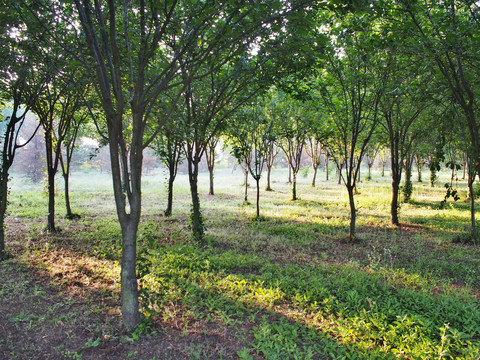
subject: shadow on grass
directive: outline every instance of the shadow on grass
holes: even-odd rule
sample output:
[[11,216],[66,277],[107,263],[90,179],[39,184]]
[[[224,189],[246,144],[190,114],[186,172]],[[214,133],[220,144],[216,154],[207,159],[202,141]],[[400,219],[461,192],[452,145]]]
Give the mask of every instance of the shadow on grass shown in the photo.
[[[248,353],[270,359],[310,359],[327,357],[346,358],[353,356],[365,359],[393,359],[399,354],[409,357],[426,359],[445,350],[445,339],[449,339],[447,347],[452,356],[461,355],[478,356],[480,313],[478,304],[453,294],[448,296],[435,294],[428,282],[411,274],[387,270],[366,272],[361,268],[353,265],[335,266],[298,266],[285,264],[281,266],[251,254],[239,254],[233,251],[219,252],[214,249],[201,250],[191,246],[175,246],[150,252],[140,261],[145,265],[141,280],[145,302],[152,316],[165,316],[163,311],[174,303],[194,320],[206,319],[223,322],[235,327],[247,326],[250,330]],[[457,336],[459,330],[465,335],[463,339]],[[466,340],[474,341],[470,346]]]
[[[439,295],[430,283],[419,275],[399,269],[384,269],[380,261],[376,264],[379,268],[363,267],[355,264],[300,266],[285,261],[280,265],[269,258],[269,252],[256,251],[251,247],[239,252],[233,245],[219,250],[208,248],[202,250],[192,245],[167,245],[161,235],[172,223],[157,221],[142,225],[141,240],[157,246],[141,246],[139,265],[147,307],[151,315],[168,323],[177,324],[176,329],[191,334],[228,325],[233,335],[226,341],[232,341],[238,334],[247,333],[245,341],[222,347],[234,351],[231,358],[236,358],[237,351],[269,358],[309,358],[357,356],[366,359],[391,359],[398,355],[429,358],[426,354],[439,353],[439,347],[450,346],[451,353],[457,355],[471,350],[465,340],[471,340],[478,350],[479,304],[455,295]],[[117,228],[107,222],[105,230],[96,231],[89,222],[86,228],[98,241],[90,243],[89,258],[84,254],[85,246],[77,246],[86,239],[67,231],[57,234],[44,234],[36,239],[40,250],[31,249],[34,258],[43,253],[43,276],[65,282],[59,285],[71,287],[75,296],[86,296],[103,302],[110,299],[112,308],[118,301],[118,273],[99,272],[100,264],[87,265],[93,258],[102,259],[110,244],[119,242]],[[337,237],[328,238],[320,226],[313,231],[309,222],[293,223],[280,221],[276,218],[266,218],[259,223],[246,218],[242,224],[254,236],[245,238],[255,244],[262,235],[267,248],[272,237],[271,228],[281,234],[276,251],[295,249],[295,255],[306,249],[295,241],[302,237],[320,238],[336,250],[339,246]],[[463,253],[459,251],[444,259],[444,267],[460,261]],[[367,243],[349,246],[351,251],[371,251]],[[434,259],[423,255],[421,269]],[[440,331],[447,322],[451,328]],[[93,286],[92,280],[98,280],[99,286]],[[215,353],[215,347],[209,345],[209,351]],[[458,336],[458,330],[469,336]],[[96,247],[102,250],[94,256]],[[65,274],[74,274],[71,280]],[[283,245],[287,236],[291,240]],[[112,263],[105,260],[104,266]],[[298,229],[299,224],[306,227]]]

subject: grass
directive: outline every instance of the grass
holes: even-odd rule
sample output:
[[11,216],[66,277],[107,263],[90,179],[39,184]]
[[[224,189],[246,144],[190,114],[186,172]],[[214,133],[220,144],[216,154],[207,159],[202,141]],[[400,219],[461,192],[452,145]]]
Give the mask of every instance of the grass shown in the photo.
[[[361,181],[356,198],[359,242],[352,244],[345,241],[349,223],[349,207],[345,188],[334,181],[322,181],[320,172],[315,189],[310,186],[311,178],[299,177],[299,201],[291,202],[286,170],[278,169],[273,172],[273,192],[261,192],[261,222],[255,219],[255,204],[243,205],[242,172],[219,168],[216,174],[216,196],[201,195],[202,210],[206,220],[208,246],[201,247],[190,240],[188,225],[190,202],[186,175],[180,175],[176,183],[173,216],[167,219],[161,215],[167,201],[162,173],[146,176],[143,185],[144,217],[138,233],[138,274],[144,323],[132,334],[121,333],[119,313],[119,265],[121,241],[108,174],[76,174],[72,180],[72,207],[82,218],[76,222],[65,221],[60,181],[56,210],[61,232],[53,234],[45,231],[46,200],[39,186],[14,177],[10,197],[11,201],[7,229],[14,258],[0,265],[6,269],[9,262],[41,276],[43,282],[36,284],[26,281],[0,281],[0,299],[7,301],[17,297],[19,305],[11,309],[6,323],[28,334],[61,322],[67,327],[56,329],[68,337],[91,316],[97,317],[86,336],[55,350],[65,358],[93,358],[107,347],[114,353],[121,343],[124,358],[247,359],[442,359],[478,359],[480,355],[480,248],[452,241],[468,230],[469,219],[468,204],[464,199],[440,209],[444,188],[415,183],[412,202],[402,205],[400,212],[401,227],[390,226],[389,213],[390,190],[388,178],[375,173],[372,181]],[[39,311],[32,303],[46,301],[64,307],[64,302],[51,299],[56,293],[74,303],[80,300],[85,311],[56,319],[53,311]],[[8,336],[0,345],[9,348],[11,358],[25,358],[33,349],[24,350]],[[200,193],[207,194],[208,175],[200,174]],[[254,187],[249,189],[250,202],[255,200]],[[464,193],[465,183],[457,184]],[[446,172],[439,183],[449,178]]]

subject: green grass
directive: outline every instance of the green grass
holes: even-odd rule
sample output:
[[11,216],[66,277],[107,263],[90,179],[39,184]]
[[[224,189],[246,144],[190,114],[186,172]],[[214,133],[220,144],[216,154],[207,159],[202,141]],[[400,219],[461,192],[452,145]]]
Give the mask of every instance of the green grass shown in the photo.
[[[159,172],[145,177],[143,185],[144,218],[139,230],[138,267],[142,310],[151,325],[174,324],[185,333],[203,331],[207,334],[213,325],[230,328],[242,345],[235,355],[242,359],[262,358],[271,359],[394,359],[400,357],[412,359],[477,359],[480,355],[480,248],[452,241],[469,230],[469,210],[464,198],[441,209],[439,205],[444,195],[443,182],[448,180],[448,173],[440,173],[439,186],[432,188],[424,183],[415,185],[412,201],[400,208],[400,229],[389,225],[390,180],[374,172],[372,181],[360,182],[355,200],[358,208],[358,243],[347,243],[349,219],[348,200],[344,186],[336,184],[336,180],[324,181],[324,174],[319,172],[316,189],[310,186],[311,178],[299,177],[298,193],[300,200],[292,202],[285,169],[276,169],[273,174],[273,192],[261,192],[261,221],[255,220],[255,204],[243,205],[242,173],[220,168],[216,174],[216,196],[207,196],[208,176],[202,172],[200,179],[201,204],[206,221],[208,246],[202,248],[190,240],[188,225],[190,202],[186,176],[181,174],[176,182],[173,215],[170,219],[160,216],[166,204],[164,175]],[[77,223],[59,219],[61,234],[46,234],[42,228],[46,215],[46,199],[38,184],[21,185],[22,180],[14,177],[11,192],[10,218],[22,218],[29,230],[17,244],[26,258],[43,258],[38,267],[53,275],[62,267],[92,278],[99,282],[113,282],[118,290],[118,265],[121,249],[121,234],[115,215],[110,179],[107,174],[80,174],[72,179],[72,209],[83,216]],[[215,347],[189,344],[184,350],[193,358],[209,358]],[[50,261],[47,257],[60,252],[79,255],[74,264]],[[39,323],[31,314],[19,313],[11,321]],[[63,197],[59,181],[58,218],[63,216]],[[254,202],[255,195],[252,182],[249,192],[250,201]],[[464,191],[465,183],[457,184]],[[97,186],[98,179],[106,182]]]

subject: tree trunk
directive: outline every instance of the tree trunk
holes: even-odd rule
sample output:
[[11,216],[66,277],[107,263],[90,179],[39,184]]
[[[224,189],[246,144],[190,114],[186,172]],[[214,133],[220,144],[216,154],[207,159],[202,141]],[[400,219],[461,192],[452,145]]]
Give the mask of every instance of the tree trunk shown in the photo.
[[289,161],[288,169],[289,173],[288,171],[288,183],[291,184],[292,182],[292,169]]
[[48,179],[48,210],[47,225],[47,229],[54,232],[56,231],[55,222],[55,173],[52,169],[48,169],[47,173]]
[[246,164],[245,163],[244,174],[244,201],[246,205],[248,202],[248,168]]
[[477,235],[475,216],[475,198],[474,193],[473,186],[475,179],[475,170],[472,165],[473,159],[467,159],[468,175],[468,179],[467,179],[469,195],[470,205],[470,210],[471,230],[471,234],[472,238],[475,243],[477,242]]
[[210,184],[209,189],[209,195],[214,195],[214,168],[213,166],[209,167],[211,166],[208,167],[209,173],[209,180]]
[[166,217],[167,217],[171,216],[172,212],[173,204],[173,189],[174,177],[173,179],[171,174],[170,174],[168,182],[168,187],[167,192],[168,190],[167,203],[167,207],[164,213]]
[[0,184],[0,260],[6,257],[5,246],[5,216],[8,203],[7,204],[8,188],[8,173],[3,173]]
[[399,190],[399,185],[400,181],[397,179],[393,179],[392,184],[392,191],[391,212],[391,221],[393,225],[398,226],[399,226],[398,210],[399,208],[398,202]]
[[136,275],[136,258],[137,254],[136,247],[136,241],[139,219],[135,216],[128,219],[126,223],[122,227],[122,242],[123,240],[122,253],[121,280],[121,294],[122,316],[123,321],[127,329],[131,330],[141,321],[139,312],[138,285]]
[[268,191],[272,191],[270,178],[271,172],[271,166],[268,166],[267,164],[267,174],[266,179],[267,177],[267,182],[265,190]]
[[390,139],[390,154],[392,185],[391,217],[391,223],[396,226],[399,226],[399,219],[398,215],[399,207],[399,195],[401,179],[402,179],[403,165],[402,155],[399,148],[399,141],[398,137],[391,134]]
[[65,172],[63,178],[64,176],[64,193],[65,197],[66,213],[66,218],[69,219],[73,219],[74,217],[73,212],[72,214],[71,208],[69,194],[69,172]]
[[256,187],[257,191],[256,198],[256,217],[259,218],[260,216],[259,204],[260,196],[260,187],[259,183],[260,181],[260,177],[259,177],[255,179],[256,181]]
[[342,172],[343,164],[340,164],[340,166],[337,166],[338,176],[338,185],[341,185],[342,181],[342,174],[341,174]]
[[350,222],[349,236],[349,240],[350,242],[354,242],[355,241],[356,229],[356,212],[354,200],[354,186],[348,185],[347,184],[347,189],[349,198],[350,212],[351,217]]
[[368,171],[367,180],[370,181],[372,179],[371,174],[371,172],[372,164],[368,164]]
[[330,180],[329,179],[329,161],[327,156],[325,159],[325,163],[326,177],[326,181]]
[[294,171],[292,171],[292,201],[296,201],[297,200],[296,185],[296,177],[297,173]]
[[405,182],[403,190],[404,200],[402,201],[406,202],[410,201],[413,191],[413,184],[411,179],[412,177],[412,171],[413,159],[411,156],[407,155],[405,159]]
[[312,187],[315,187],[317,171],[318,167],[318,164],[317,166],[313,166],[313,172]]
[[470,199],[470,211],[471,229],[472,237],[476,243],[477,237],[476,225],[475,216],[475,199],[473,193],[473,181],[469,181],[468,185],[470,194],[471,194]]
[[381,177],[384,177],[385,175],[385,162],[382,161],[382,164]]
[[198,193],[198,163],[196,155],[193,160],[189,159],[188,161],[189,179],[191,194],[192,201],[191,218],[192,234],[195,241],[202,243],[204,242],[204,229],[203,220],[200,207],[200,201]]

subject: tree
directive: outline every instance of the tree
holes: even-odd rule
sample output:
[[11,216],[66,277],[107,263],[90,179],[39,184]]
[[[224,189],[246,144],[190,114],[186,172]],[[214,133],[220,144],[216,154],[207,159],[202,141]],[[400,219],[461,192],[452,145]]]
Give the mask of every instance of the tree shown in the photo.
[[31,75],[27,67],[27,63],[19,63],[20,66],[26,66],[18,71],[16,79],[12,79],[10,71],[1,73],[0,95],[2,100],[6,99],[12,101],[10,113],[5,116],[0,113],[0,144],[2,148],[0,176],[0,260],[6,257],[5,238],[5,216],[8,204],[8,191],[9,171],[13,163],[17,150],[28,144],[32,139],[38,130],[38,126],[33,131],[28,134],[23,133],[22,129],[31,106],[39,92],[40,87],[34,92],[27,92],[28,80]]
[[326,71],[321,71],[318,85],[319,94],[326,109],[330,114],[330,124],[331,132],[328,145],[333,159],[340,170],[341,165],[345,166],[345,172],[340,175],[347,189],[350,207],[350,220],[349,241],[355,241],[356,211],[354,197],[361,161],[367,148],[368,143],[378,124],[378,106],[382,90],[382,83],[373,70],[376,60],[373,50],[377,45],[376,40],[371,31],[374,24],[373,20],[362,13],[347,14],[343,19],[332,27],[331,36],[332,45],[327,57]]
[[23,132],[27,115],[43,88],[50,78],[50,72],[35,62],[34,58],[38,50],[32,38],[36,32],[29,32],[27,27],[22,25],[15,13],[9,10],[13,4],[9,1],[3,1],[0,7],[0,15],[3,25],[0,30],[0,35],[2,39],[2,45],[0,49],[0,104],[2,108],[6,103],[10,110],[0,114],[0,144],[1,148],[0,169],[0,260],[6,257],[5,236],[5,216],[8,204],[8,191],[9,171],[13,164],[18,149],[27,145],[32,139],[38,130],[38,126],[27,132]]
[[245,107],[237,114],[235,123],[230,128],[233,147],[233,153],[239,162],[245,162],[248,170],[256,183],[256,217],[260,218],[260,208],[259,204],[260,198],[260,181],[266,157],[269,153],[269,147],[272,131],[274,125],[272,120],[267,117],[262,103],[257,103]]
[[[469,177],[468,186],[470,193],[473,193],[473,182],[476,174],[480,169],[480,124],[478,114],[478,102],[477,98],[479,58],[473,51],[480,37],[479,3],[451,0],[443,2],[427,1],[409,1],[403,0],[400,9],[409,15],[411,20],[410,26],[415,29],[415,36],[419,49],[423,50],[426,56],[435,64],[436,68],[443,78],[446,87],[464,114],[457,119],[461,122],[461,128],[468,129],[469,142],[464,146],[470,160],[470,168],[472,172]],[[478,237],[475,219],[475,203],[473,195],[470,200],[471,237],[476,241]]]
[[[51,82],[45,86],[41,94],[32,105],[32,109],[38,116],[43,129],[45,142],[48,195],[48,210],[47,229],[50,231],[57,231],[55,224],[55,179],[62,156],[62,146],[65,139],[70,135],[76,136],[75,130],[70,132],[71,125],[74,121],[75,113],[79,110],[83,103],[83,99],[79,88],[77,88],[78,82],[74,78],[74,74],[66,72],[54,67],[55,75]],[[69,208],[68,185],[68,176],[63,176],[66,183],[67,216],[74,217]],[[69,144],[70,160],[73,152],[72,140],[71,139]],[[66,169],[63,163],[62,168]]]
[[71,209],[70,196],[70,179],[72,160],[79,134],[82,132],[82,128],[85,124],[88,117],[88,113],[77,113],[72,114],[70,126],[68,128],[65,135],[63,150],[59,157],[62,175],[64,182],[64,189],[66,212],[66,218],[70,220],[81,218],[78,214],[73,213]]
[[322,145],[319,140],[316,136],[311,136],[313,137],[308,138],[307,143],[306,153],[311,159],[312,166],[313,170],[312,183],[312,187],[315,187],[316,178],[318,167],[320,166],[321,162],[322,149]]
[[[198,165],[210,142],[226,125],[227,120],[233,116],[236,110],[253,98],[261,91],[269,87],[275,80],[284,75],[283,71],[289,71],[280,61],[277,67],[278,52],[292,46],[284,32],[289,23],[282,17],[265,17],[265,9],[261,8],[259,13],[262,26],[258,27],[258,32],[252,34],[247,27],[239,26],[237,34],[246,38],[242,43],[227,43],[215,53],[215,58],[211,58],[200,66],[196,65],[206,51],[211,51],[208,41],[201,41],[189,48],[185,55],[185,59],[180,59],[180,71],[182,78],[185,118],[184,116],[185,147],[192,201],[192,210],[191,214],[192,232],[194,239],[200,242],[204,242],[204,229],[197,186],[198,172]],[[254,52],[252,46],[258,47]]]
[[368,170],[367,180],[370,181],[372,178],[371,174],[371,170],[375,162],[376,157],[379,149],[379,144],[374,144],[373,146],[371,145],[367,147],[366,152],[366,159]]
[[172,215],[173,201],[173,185],[177,175],[178,167],[182,160],[183,153],[184,139],[179,125],[181,121],[179,118],[180,114],[174,113],[165,123],[159,135],[155,138],[150,146],[160,160],[166,167],[168,169],[167,188],[167,206],[164,214],[168,217]]
[[426,129],[425,122],[419,122],[420,116],[427,105],[425,93],[418,90],[422,88],[422,79],[419,74],[409,67],[410,61],[401,55],[400,50],[390,48],[379,68],[383,70],[383,76],[385,80],[385,91],[379,106],[382,117],[381,128],[387,139],[389,145],[392,182],[391,221],[393,225],[399,225],[398,212],[399,206],[399,193],[402,174],[405,167],[406,179],[404,189],[404,200],[408,201],[412,192],[411,171],[413,156],[413,148],[415,141]]
[[310,104],[289,98],[284,92],[278,92],[276,98],[273,100],[271,113],[278,125],[278,145],[283,151],[287,159],[292,176],[292,201],[297,200],[296,178],[300,168],[303,149],[308,135],[313,114],[311,110]]
[[[143,149],[149,145],[159,130],[158,122],[152,120],[152,111],[161,94],[176,88],[178,96],[174,96],[169,111],[164,114],[165,120],[173,110],[176,102],[187,87],[178,80],[181,73],[180,59],[193,70],[229,48],[249,46],[246,33],[253,33],[259,29],[269,30],[261,26],[267,18],[282,17],[282,8],[277,6],[277,2],[260,6],[256,3],[204,2],[156,1],[124,2],[120,5],[113,1],[96,2],[74,0],[74,10],[67,4],[46,4],[57,7],[53,10],[61,24],[72,23],[72,11],[81,28],[81,34],[71,34],[63,44],[66,49],[76,41],[77,48],[72,52],[79,55],[76,60],[86,69],[94,69],[90,76],[105,115],[110,154],[115,203],[122,234],[121,287],[122,317],[126,328],[131,329],[140,322],[136,268],[136,240],[141,211],[141,185]],[[194,62],[186,57],[187,50],[191,50],[200,42],[207,45],[196,54]],[[147,127],[157,127],[149,137],[145,136]],[[74,26],[69,31],[76,31]]]
[[218,136],[214,136],[216,137],[212,137],[207,145],[206,153],[206,157],[207,167],[209,171],[209,195],[214,195],[214,171],[216,152],[216,148],[218,143],[220,139]]
[[277,156],[279,152],[278,149],[276,136],[273,130],[266,140],[266,146],[265,163],[267,170],[266,180],[266,184],[265,191],[273,191],[271,184],[271,171],[274,165]]

